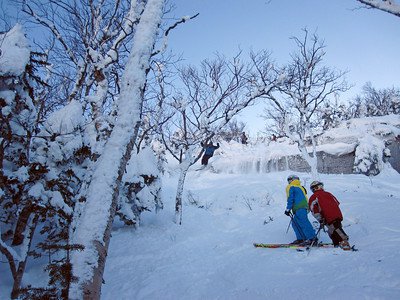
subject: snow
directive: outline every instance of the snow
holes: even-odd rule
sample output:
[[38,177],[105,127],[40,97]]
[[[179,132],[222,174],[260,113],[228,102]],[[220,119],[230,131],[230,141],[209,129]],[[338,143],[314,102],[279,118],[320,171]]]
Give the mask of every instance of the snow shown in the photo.
[[395,136],[400,135],[400,115],[386,115],[388,116],[377,117],[373,117],[354,119],[348,121],[342,124],[336,128],[330,130],[322,135],[322,141],[328,141],[333,140],[349,143],[356,141],[366,135],[371,135],[376,136],[382,138],[390,136],[390,135]]
[[[170,163],[167,174],[163,179],[163,192],[164,210],[156,214],[152,212],[142,214],[141,225],[136,232],[126,227],[114,229],[105,271],[102,299],[113,299],[117,294],[120,299],[338,299],[400,299],[400,260],[397,255],[400,244],[400,229],[398,225],[398,212],[400,208],[400,175],[387,164],[383,164],[381,173],[377,176],[320,174],[319,180],[324,182],[326,190],[331,192],[339,199],[344,217],[343,225],[352,245],[356,245],[358,252],[345,252],[340,249],[313,249],[309,252],[298,252],[292,249],[255,249],[252,242],[291,242],[296,238],[291,228],[287,231],[289,220],[283,213],[286,207],[285,190],[287,176],[294,171],[258,173],[246,167],[250,162],[275,158],[298,153],[297,147],[285,139],[280,139],[276,142],[246,146],[234,142],[228,143],[222,142],[211,161],[211,167],[196,172],[196,166],[188,173],[184,195],[182,226],[174,223],[174,199],[179,173],[177,165]],[[398,132],[399,116],[353,120],[350,126],[329,133],[331,143],[320,145],[318,149],[333,154],[342,155],[358,148],[360,153],[366,153],[369,145],[374,149],[374,145],[382,143],[378,128],[385,128],[386,136],[396,136]],[[298,173],[302,182],[307,188],[314,179],[309,174]],[[325,243],[331,240],[323,231],[318,238]],[[347,137],[343,143],[342,135]],[[310,214],[309,219],[315,221]]]
[[17,76],[21,75],[24,71],[26,66],[29,62],[30,56],[29,40],[25,37],[22,25],[16,24],[10,31],[5,34],[0,34],[0,74],[12,76]]
[[[400,229],[398,225],[398,212],[400,208],[400,175],[388,167],[380,175],[370,178],[363,175],[320,175],[326,189],[338,196],[344,216],[344,229],[350,237],[350,242],[358,247],[359,252],[345,252],[340,249],[313,249],[309,252],[297,252],[292,249],[255,249],[252,242],[290,242],[296,238],[291,229],[285,233],[290,220],[283,214],[285,207],[285,180],[290,171],[265,174],[241,174],[213,173],[209,171],[189,171],[183,213],[183,222],[181,226],[173,224],[174,208],[173,197],[177,179],[174,172],[168,179],[164,179],[166,186],[164,190],[165,208],[160,214],[146,213],[138,230],[134,231],[127,228],[120,228],[114,231],[105,272],[102,299],[219,299],[400,299],[400,262],[398,255],[400,240]],[[309,184],[312,179],[306,174],[299,174],[303,182]],[[326,233],[321,233],[320,239],[325,242],[330,241]]]
[[[345,252],[340,249],[313,249],[309,252],[298,252],[292,249],[261,249],[253,247],[252,242],[292,242],[295,238],[292,228],[286,233],[290,219],[283,214],[286,205],[285,194],[286,178],[292,171],[266,173],[242,172],[240,168],[233,170],[227,167],[235,162],[238,166],[249,157],[262,155],[267,147],[221,143],[221,146],[210,160],[211,168],[195,172],[196,166],[188,172],[184,195],[182,226],[174,223],[175,212],[174,203],[179,172],[176,164],[170,163],[163,179],[163,191],[164,209],[158,212],[146,212],[142,214],[140,227],[136,230],[130,227],[122,227],[116,220],[112,236],[105,271],[101,300],[122,299],[192,299],[332,299],[400,299],[400,260],[398,254],[400,243],[400,228],[398,224],[400,207],[400,175],[386,163],[378,176],[352,175],[319,175],[327,191],[331,192],[339,199],[344,217],[344,229],[350,237],[350,242],[358,248],[359,252]],[[8,299],[12,281],[6,264],[0,264],[0,271],[2,275],[0,282],[0,299]],[[270,142],[269,154],[277,155],[280,147],[282,154],[296,149],[292,144],[282,142]],[[24,277],[26,282],[44,284],[37,271],[29,265]],[[309,174],[297,173],[306,188],[313,180]],[[330,242],[327,234],[322,232],[319,237],[323,242]],[[226,168],[218,173],[211,172],[213,168]],[[94,225],[86,223],[92,231],[96,229]],[[358,127],[352,131],[361,132],[362,128]],[[340,141],[338,148],[345,148]],[[334,149],[333,142],[328,148]],[[101,188],[96,195],[103,193]],[[361,127],[362,119],[357,122]],[[310,214],[309,220],[314,221]]]
[[62,196],[60,192],[56,191],[51,193],[52,197],[50,200],[50,203],[54,208],[59,209],[65,212],[66,214],[71,215],[73,214],[73,212],[71,208],[65,203]]
[[147,147],[143,149],[137,154],[134,154],[133,159],[128,163],[124,177],[125,179],[131,178],[137,174],[143,174],[152,175],[156,176],[159,172],[157,169],[157,160],[151,147]]
[[84,125],[83,113],[82,106],[78,101],[73,100],[62,108],[56,111],[50,115],[46,122],[46,130],[50,132],[56,132],[60,134],[68,134],[73,132],[77,128]]
[[36,198],[40,198],[43,193],[44,195],[45,190],[43,185],[40,183],[35,183],[29,190],[29,196]]

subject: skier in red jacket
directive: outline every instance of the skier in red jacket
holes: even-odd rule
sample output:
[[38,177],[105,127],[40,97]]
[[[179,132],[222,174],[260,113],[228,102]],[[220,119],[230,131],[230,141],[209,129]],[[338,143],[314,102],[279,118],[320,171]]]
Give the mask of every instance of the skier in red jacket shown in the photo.
[[333,242],[334,246],[340,246],[344,250],[350,250],[351,248],[348,241],[349,237],[344,231],[341,223],[343,219],[343,216],[339,207],[339,201],[331,193],[327,192],[323,189],[323,183],[318,181],[313,181],[310,186],[310,188],[313,194],[309,199],[309,206],[310,210],[315,218],[320,222],[321,226],[328,226],[328,233]]

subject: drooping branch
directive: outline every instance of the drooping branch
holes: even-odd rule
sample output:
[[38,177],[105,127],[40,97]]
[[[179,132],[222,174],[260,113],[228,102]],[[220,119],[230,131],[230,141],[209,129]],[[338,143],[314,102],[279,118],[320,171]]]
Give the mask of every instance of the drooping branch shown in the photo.
[[400,5],[396,3],[392,0],[356,0],[359,2],[365,5],[369,8],[375,8],[394,15],[398,17],[400,17]]
[[195,18],[200,14],[198,12],[196,15],[189,17],[184,17],[169,27],[164,33],[164,40],[163,45],[161,49],[159,49],[152,54],[152,56],[154,56],[165,50],[167,46],[167,41],[170,31],[177,27],[177,26]]

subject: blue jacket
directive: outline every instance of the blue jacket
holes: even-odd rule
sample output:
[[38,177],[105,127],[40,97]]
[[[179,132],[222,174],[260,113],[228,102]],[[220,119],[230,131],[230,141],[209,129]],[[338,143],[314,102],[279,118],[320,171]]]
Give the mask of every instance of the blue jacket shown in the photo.
[[213,144],[209,144],[205,146],[204,145],[205,151],[205,155],[212,156],[213,156],[215,150],[219,148],[219,143],[217,143],[217,146],[211,145]]
[[291,182],[286,188],[287,201],[287,205],[286,210],[292,210],[295,214],[298,209],[305,208],[308,210],[308,199],[306,193],[304,189],[301,185],[299,180],[296,179]]

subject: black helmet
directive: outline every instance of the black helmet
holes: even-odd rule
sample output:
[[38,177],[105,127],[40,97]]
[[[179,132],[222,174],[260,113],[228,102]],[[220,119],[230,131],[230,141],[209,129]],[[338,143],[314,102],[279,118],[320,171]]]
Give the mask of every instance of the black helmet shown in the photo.
[[292,175],[294,174],[290,175],[289,175],[287,179],[288,183],[292,182],[292,181],[297,179],[298,181],[299,179],[300,178],[296,175]]
[[320,188],[324,188],[322,187],[324,186],[322,182],[318,181],[314,181],[310,184],[310,188],[314,193],[314,189],[315,190],[320,187]]

